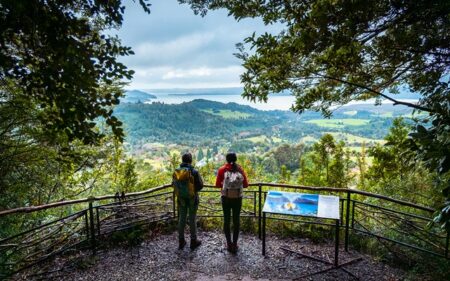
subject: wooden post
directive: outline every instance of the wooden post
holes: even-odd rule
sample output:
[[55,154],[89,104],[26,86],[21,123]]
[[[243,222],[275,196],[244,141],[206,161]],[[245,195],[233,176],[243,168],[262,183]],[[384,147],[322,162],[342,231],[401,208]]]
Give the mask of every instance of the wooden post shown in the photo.
[[89,212],[90,230],[91,246],[93,255],[96,255],[96,245],[95,232],[94,221],[93,204],[93,200],[89,201]]
[[336,220],[335,225],[335,251],[334,266],[337,267],[338,265],[339,246],[339,220]]
[[355,201],[353,201],[352,204],[352,217],[351,222],[352,220],[351,227],[354,231],[354,224],[355,208]]
[[350,210],[351,194],[349,190],[347,192],[346,212],[346,217],[345,234],[345,251],[348,252],[349,233],[349,224],[350,214]]
[[86,211],[84,215],[85,217],[85,221],[86,233],[86,237],[88,241],[90,238],[90,231],[88,217],[88,212]]
[[261,208],[262,202],[262,187],[260,183],[258,186],[258,205],[259,203],[258,210],[258,236],[260,240],[262,238],[261,227],[261,216],[262,206]]
[[100,220],[99,213],[99,209],[97,206],[96,211],[97,227],[97,234],[99,237],[101,233],[100,226]]
[[253,193],[253,214],[255,218],[256,216],[256,191],[251,192]]
[[263,224],[262,229],[262,255],[265,256],[266,244],[266,214],[264,211],[263,215],[262,224]]

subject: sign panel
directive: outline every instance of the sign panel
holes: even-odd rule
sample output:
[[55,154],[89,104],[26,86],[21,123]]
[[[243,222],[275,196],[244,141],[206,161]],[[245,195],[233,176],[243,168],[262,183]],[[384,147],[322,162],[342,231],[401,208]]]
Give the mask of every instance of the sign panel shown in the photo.
[[267,195],[263,209],[263,212],[272,213],[291,215],[308,216],[333,219],[339,219],[339,197],[334,196],[288,192],[276,191],[269,191]]

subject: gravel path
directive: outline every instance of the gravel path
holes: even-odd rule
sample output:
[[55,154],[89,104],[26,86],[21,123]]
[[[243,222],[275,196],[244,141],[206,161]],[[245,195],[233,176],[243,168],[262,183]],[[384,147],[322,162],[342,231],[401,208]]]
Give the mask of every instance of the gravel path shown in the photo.
[[[274,236],[267,236],[266,257],[261,255],[262,242],[253,235],[242,234],[239,243],[240,247],[237,254],[231,254],[224,249],[223,234],[216,232],[200,232],[199,236],[203,243],[198,249],[191,251],[187,245],[184,250],[178,250],[177,236],[175,232],[170,234],[160,235],[144,242],[139,246],[132,249],[120,247],[101,251],[94,262],[87,266],[68,266],[62,271],[58,271],[58,276],[53,276],[53,280],[181,280],[185,281],[194,280],[241,280],[245,281],[262,280],[400,280],[405,277],[405,272],[374,261],[372,257],[353,252],[346,253],[342,249],[339,256],[340,264],[358,258],[362,260],[343,267],[347,272],[341,269],[335,269],[322,273],[311,275],[330,267],[329,265],[306,258],[302,258],[296,254],[279,248],[287,248],[293,251],[298,251],[319,258],[332,261],[334,256],[334,244],[314,244],[307,239],[281,239]],[[47,274],[43,279],[49,278]]]

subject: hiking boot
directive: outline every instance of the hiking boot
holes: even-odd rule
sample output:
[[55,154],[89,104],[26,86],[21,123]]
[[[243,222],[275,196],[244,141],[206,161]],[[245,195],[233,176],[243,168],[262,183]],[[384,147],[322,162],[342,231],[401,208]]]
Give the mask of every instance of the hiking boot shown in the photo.
[[237,250],[237,249],[234,243],[227,243],[227,251],[228,251],[233,254],[235,254]]
[[226,250],[232,253],[233,251],[233,243],[227,243],[226,246]]
[[183,238],[183,240],[179,240],[179,245],[178,249],[181,250],[183,249],[186,244],[186,242]]
[[193,250],[197,248],[197,247],[201,245],[201,241],[196,239],[192,240],[191,239],[190,248],[192,250]]
[[233,250],[235,254],[238,250],[239,248],[239,246],[237,244],[237,242],[236,242],[232,244],[233,246]]

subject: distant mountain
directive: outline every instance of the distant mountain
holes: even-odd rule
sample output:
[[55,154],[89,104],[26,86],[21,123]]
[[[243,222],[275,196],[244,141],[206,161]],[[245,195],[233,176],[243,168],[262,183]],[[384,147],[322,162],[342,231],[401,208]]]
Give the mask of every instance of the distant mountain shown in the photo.
[[397,100],[400,99],[407,99],[418,100],[423,97],[420,93],[410,91],[404,87],[402,88],[401,88],[397,94],[389,93],[388,91],[384,92],[386,95]]
[[137,103],[141,102],[143,103],[157,98],[156,96],[142,91],[136,90],[132,90],[130,91],[126,91],[125,96],[126,97],[121,98],[121,103]]
[[[287,117],[283,115],[274,118],[274,112],[259,111],[248,106],[240,105],[233,103],[224,104],[217,102],[202,100],[193,100],[195,101],[178,104],[167,104],[156,102],[150,104],[140,103],[126,103],[118,105],[114,111],[114,115],[124,122],[124,127],[127,133],[127,141],[133,143],[143,139],[148,142],[177,143],[181,143],[194,145],[212,140],[221,142],[230,141],[240,132],[258,130],[263,131],[282,122],[280,119],[287,121]],[[246,118],[226,118],[228,114],[244,114]]]
[[224,103],[213,101],[202,99],[196,99],[185,103],[191,105],[198,109],[203,110],[211,109],[224,110],[238,111],[248,113],[257,113],[261,111],[251,107],[246,105],[242,105],[234,102]]

